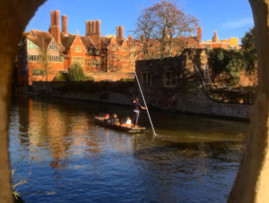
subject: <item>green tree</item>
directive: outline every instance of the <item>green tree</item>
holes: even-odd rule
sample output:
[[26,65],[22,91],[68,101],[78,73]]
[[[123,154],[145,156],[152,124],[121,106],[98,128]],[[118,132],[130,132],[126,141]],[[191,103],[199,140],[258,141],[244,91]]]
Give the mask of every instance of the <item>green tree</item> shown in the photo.
[[257,61],[258,61],[256,48],[255,43],[254,33],[255,29],[253,27],[248,33],[247,31],[245,35],[242,39],[242,49],[244,53],[247,65],[246,70],[251,72],[254,71],[257,65]]
[[213,71],[216,75],[220,75],[221,73],[224,77],[225,75],[226,80],[225,82],[231,85],[235,85],[239,81],[240,73],[241,70],[246,70],[247,68],[247,62],[243,51],[231,50],[226,50],[221,48],[217,48],[209,51],[209,61],[212,66]]
[[78,63],[73,63],[68,69],[68,80],[71,81],[82,81],[86,80],[86,78],[84,74],[84,72],[80,64]]

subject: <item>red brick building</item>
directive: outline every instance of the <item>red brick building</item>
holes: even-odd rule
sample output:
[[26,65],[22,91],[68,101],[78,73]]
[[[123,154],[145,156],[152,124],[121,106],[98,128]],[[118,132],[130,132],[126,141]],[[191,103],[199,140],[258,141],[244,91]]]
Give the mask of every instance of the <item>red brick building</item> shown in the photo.
[[51,23],[49,31],[30,30],[30,32],[24,33],[22,41],[19,45],[18,64],[17,74],[18,78],[18,84],[22,85],[23,84],[31,85],[33,81],[52,81],[57,74],[63,72],[67,72],[70,65],[74,63],[79,63],[83,69],[85,74],[96,72],[133,72],[135,68],[135,60],[132,49],[132,36],[128,37],[128,42],[123,35],[123,26],[116,27],[117,33],[116,37],[101,37],[101,20],[90,21],[86,21],[86,35],[82,36],[78,34],[72,34],[68,33],[67,16],[62,16],[62,30],[60,27],[60,12],[58,11],[51,11]]
[[[124,37],[124,30],[123,26],[116,27],[116,36],[101,36],[101,20],[86,21],[86,33],[84,37],[78,34],[70,34],[68,31],[68,25],[67,16],[61,16],[62,25],[60,29],[60,11],[51,11],[51,24],[48,31],[31,30],[30,32],[24,33],[23,38],[19,46],[18,62],[17,67],[18,84],[31,85],[33,81],[52,81],[56,75],[62,72],[68,72],[68,67],[74,63],[79,63],[83,69],[84,73],[89,76],[99,74],[98,78],[106,79],[105,73],[111,73],[106,77],[113,75],[118,79],[125,77],[131,77],[125,74],[135,71],[135,64],[136,60],[152,58],[160,58],[161,54],[161,46],[159,41],[155,39],[150,39],[149,55],[146,56],[144,52],[145,41],[142,39],[135,40],[129,35],[127,41]],[[173,46],[172,53],[169,53],[169,46],[165,46],[164,57],[181,55],[182,51],[187,48],[214,48],[219,47],[227,49],[232,47],[228,44],[235,41],[233,40],[227,41],[219,40],[215,32],[211,43],[201,41],[202,33],[201,26],[197,30],[197,36],[183,37],[178,37],[173,39]]]

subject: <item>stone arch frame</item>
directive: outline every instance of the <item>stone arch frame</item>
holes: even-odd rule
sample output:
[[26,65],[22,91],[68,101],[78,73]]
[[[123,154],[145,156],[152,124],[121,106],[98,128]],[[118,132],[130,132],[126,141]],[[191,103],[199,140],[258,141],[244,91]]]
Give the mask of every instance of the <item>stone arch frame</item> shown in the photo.
[[[269,193],[267,190],[269,183],[269,133],[267,127],[269,121],[268,117],[269,103],[269,13],[269,0],[249,0],[252,8],[256,31],[255,32],[259,63],[258,73],[259,79],[259,87],[256,101],[255,102],[253,116],[251,122],[251,128],[245,153],[241,162],[239,170],[233,187],[229,197],[228,202],[246,203],[251,202],[269,202]],[[0,114],[2,119],[0,123],[0,198],[1,202],[13,202],[11,194],[10,169],[8,147],[8,122],[11,87],[12,69],[14,61],[18,48],[18,44],[21,38],[21,35],[27,24],[38,8],[46,0],[8,0],[0,0],[0,60],[1,64],[0,68],[1,72],[0,77]]]

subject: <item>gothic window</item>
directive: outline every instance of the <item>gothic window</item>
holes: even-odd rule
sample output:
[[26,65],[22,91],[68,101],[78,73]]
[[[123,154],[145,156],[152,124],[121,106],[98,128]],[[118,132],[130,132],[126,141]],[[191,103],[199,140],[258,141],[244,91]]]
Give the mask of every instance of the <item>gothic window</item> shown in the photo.
[[164,87],[174,87],[176,86],[176,82],[175,77],[172,71],[165,71],[163,77]]

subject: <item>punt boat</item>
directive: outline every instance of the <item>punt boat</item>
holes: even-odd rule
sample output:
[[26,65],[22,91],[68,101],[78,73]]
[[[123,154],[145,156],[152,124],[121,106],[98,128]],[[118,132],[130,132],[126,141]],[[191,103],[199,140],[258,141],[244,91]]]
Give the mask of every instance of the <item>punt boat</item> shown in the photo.
[[97,116],[95,117],[94,118],[95,123],[99,125],[104,127],[113,129],[125,132],[134,133],[139,133],[145,131],[146,129],[145,127],[141,127],[139,126],[135,128],[132,124],[132,126],[128,126],[116,125],[109,123],[106,121],[105,122],[105,117]]

